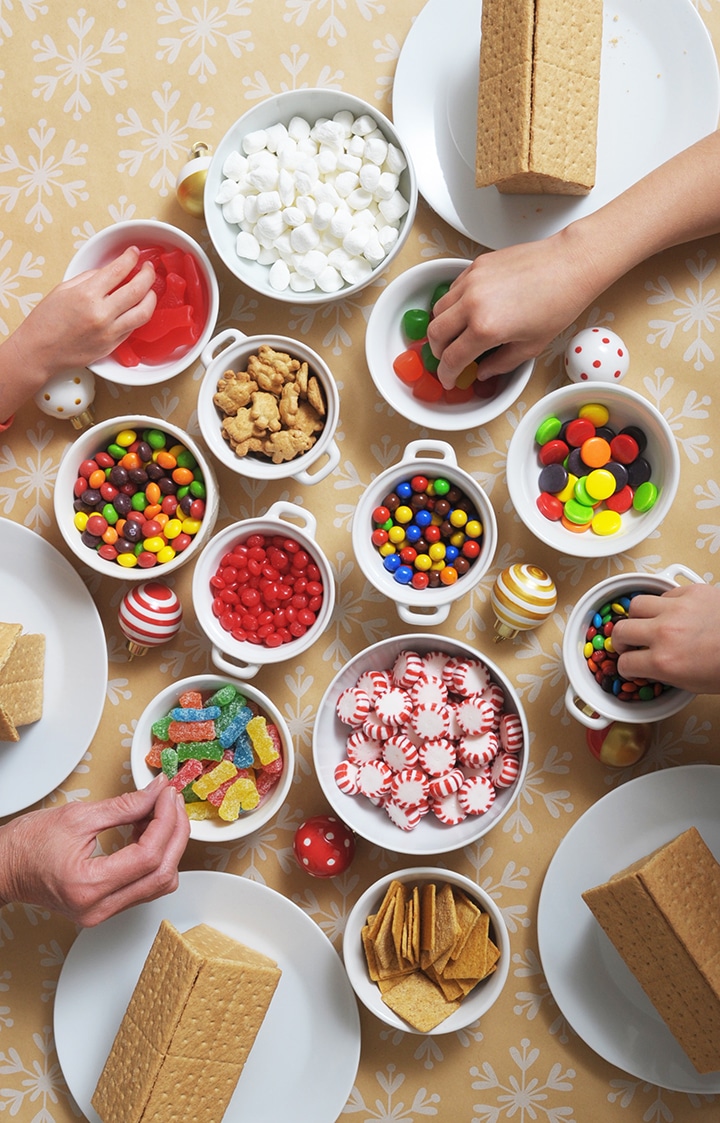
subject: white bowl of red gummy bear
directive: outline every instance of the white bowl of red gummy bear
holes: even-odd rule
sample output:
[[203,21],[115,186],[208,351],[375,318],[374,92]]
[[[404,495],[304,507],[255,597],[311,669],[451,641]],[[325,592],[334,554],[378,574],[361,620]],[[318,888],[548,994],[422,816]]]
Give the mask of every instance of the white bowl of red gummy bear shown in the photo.
[[65,280],[109,263],[131,245],[141,250],[137,269],[148,259],[155,269],[156,307],[148,322],[137,330],[112,353],[89,364],[91,370],[100,377],[123,386],[151,386],[175,377],[195,362],[213,334],[219,310],[219,291],[217,279],[208,256],[198,243],[181,229],[155,219],[122,221],[96,232],[79,247],[65,272]]
[[522,704],[511,682],[491,660],[470,646],[439,635],[415,633],[382,640],[353,657],[330,683],[320,703],[313,732],[313,758],[319,782],[334,812],[359,836],[390,851],[417,856],[452,852],[479,840],[506,817],[518,797],[528,766],[528,730]]
[[137,789],[143,788],[160,772],[164,772],[172,786],[184,796],[192,839],[207,842],[233,840],[249,835],[269,822],[283,804],[293,779],[294,751],[290,730],[274,702],[258,689],[228,677],[206,674],[172,682],[150,702],[137,721],[131,748],[131,770]]

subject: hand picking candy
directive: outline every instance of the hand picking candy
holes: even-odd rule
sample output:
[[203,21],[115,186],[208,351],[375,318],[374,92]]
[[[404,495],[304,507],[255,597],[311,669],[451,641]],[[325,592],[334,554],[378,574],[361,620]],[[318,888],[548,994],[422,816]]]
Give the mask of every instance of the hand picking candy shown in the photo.
[[482,815],[490,809],[499,790],[513,786],[520,772],[524,741],[522,722],[517,714],[506,708],[505,693],[479,658],[454,656],[438,651],[423,655],[409,649],[400,652],[391,667],[365,671],[354,684],[343,689],[336,701],[336,715],[351,730],[346,741],[346,757],[335,766],[335,781],[344,795],[364,797],[383,810],[399,829],[411,832],[429,812],[445,825],[456,825],[470,815]]
[[284,769],[282,742],[277,726],[237,689],[233,683],[228,682],[213,692],[187,691],[178,697],[177,704],[152,724],[152,742],[145,759],[148,767],[166,773],[173,787],[184,796],[188,817],[193,820],[215,818],[231,822],[255,809],[279,781]]
[[407,309],[402,315],[401,330],[408,347],[393,360],[393,369],[397,377],[410,388],[414,397],[427,402],[453,404],[471,402],[473,398],[490,399],[496,395],[505,376],[495,376],[486,380],[477,380],[478,359],[470,363],[459,375],[453,387],[444,389],[437,376],[439,361],[434,355],[427,338],[427,331],[435,305],[450,287],[447,281],[437,285],[430,296],[426,307],[415,307]]
[[239,641],[275,648],[301,637],[314,625],[323,603],[324,589],[321,572],[313,558],[297,540],[287,535],[255,533],[237,541],[223,557],[209,584],[212,597],[212,611],[223,629]]
[[618,701],[632,703],[652,700],[671,688],[664,684],[643,679],[629,680],[622,677],[617,670],[618,656],[613,646],[612,633],[616,622],[628,616],[631,600],[638,594],[630,591],[599,607],[592,617],[586,630],[583,654],[589,670],[603,691],[614,696]]
[[149,429],[142,432],[126,429],[118,433],[106,445],[80,464],[73,491],[74,524],[87,547],[109,562],[128,568],[137,566],[146,569],[165,564],[190,545],[201,527],[206,506],[206,489],[202,471],[193,452],[160,429]]
[[157,365],[179,356],[189,349],[201,336],[206,324],[209,302],[207,293],[195,259],[191,253],[158,245],[140,247],[138,263],[124,283],[140,270],[145,261],[150,261],[155,271],[154,289],[157,297],[155,309],[149,321],[137,329],[112,352],[112,356],[124,367],[134,367],[140,364]]
[[483,525],[471,501],[462,490],[445,478],[417,475],[409,479],[401,480],[373,511],[371,541],[381,557],[384,567],[398,583],[421,589],[452,585],[466,574],[482,550]]
[[640,514],[650,511],[659,497],[658,487],[652,480],[652,468],[645,455],[647,436],[639,426],[630,425],[617,430],[605,405],[598,401],[581,406],[576,417],[564,421],[556,416],[546,417],[535,433],[539,464],[537,508],[547,519],[560,522],[569,531],[580,533],[590,530],[598,535],[607,536],[618,532],[622,527],[622,516],[629,512]]

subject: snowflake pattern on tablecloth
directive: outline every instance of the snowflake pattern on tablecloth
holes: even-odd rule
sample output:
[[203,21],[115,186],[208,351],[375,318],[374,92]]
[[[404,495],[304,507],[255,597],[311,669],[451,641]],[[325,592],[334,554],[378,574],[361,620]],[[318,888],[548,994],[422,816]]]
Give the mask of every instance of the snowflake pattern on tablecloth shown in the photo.
[[106,56],[116,56],[124,53],[128,34],[109,28],[103,32],[98,46],[90,39],[96,20],[83,9],[79,9],[77,16],[68,17],[67,26],[74,39],[63,48],[49,35],[33,42],[34,61],[39,64],[53,67],[53,72],[36,75],[34,95],[48,102],[60,91],[70,89],[62,108],[77,121],[91,111],[92,104],[85,90],[95,80],[109,96],[127,88],[127,80],[123,66],[107,67]]

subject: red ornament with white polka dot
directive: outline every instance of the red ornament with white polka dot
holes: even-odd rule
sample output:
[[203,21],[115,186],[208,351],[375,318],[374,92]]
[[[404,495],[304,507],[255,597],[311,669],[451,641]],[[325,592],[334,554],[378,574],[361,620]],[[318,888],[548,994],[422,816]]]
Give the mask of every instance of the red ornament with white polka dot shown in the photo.
[[300,825],[295,834],[293,846],[296,857],[301,867],[312,876],[319,878],[329,878],[344,872],[351,864],[355,851],[355,836],[347,826],[333,815],[318,815],[308,819]]
[[627,372],[629,365],[629,354],[623,341],[615,332],[603,327],[593,327],[581,331],[572,338],[567,346],[564,359],[565,371],[570,380],[577,383],[585,381],[606,382],[620,382]]

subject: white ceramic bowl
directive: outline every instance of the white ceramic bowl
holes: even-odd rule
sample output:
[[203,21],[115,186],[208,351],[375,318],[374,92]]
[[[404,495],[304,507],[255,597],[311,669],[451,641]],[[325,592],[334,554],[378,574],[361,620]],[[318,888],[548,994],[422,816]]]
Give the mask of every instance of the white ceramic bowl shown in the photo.
[[[278,501],[261,517],[239,521],[219,531],[208,544],[194,570],[192,585],[192,600],[198,622],[211,644],[211,656],[215,668],[233,677],[244,679],[252,678],[262,666],[291,660],[312,646],[329,625],[335,606],[335,584],[330,564],[315,540],[316,520],[310,512],[294,504]],[[243,542],[253,534],[276,535],[294,539],[311,557],[319,569],[324,590],[322,603],[314,623],[302,636],[274,648],[236,639],[222,627],[212,610],[213,595],[209,584],[223,557],[236,543]]]
[[293,742],[287,724],[275,704],[269,697],[250,685],[228,677],[206,674],[172,682],[152,699],[138,719],[131,746],[131,769],[134,783],[139,790],[145,787],[158,772],[148,766],[145,759],[152,743],[151,726],[176,705],[180,694],[189,690],[211,693],[231,682],[248,701],[257,705],[259,709],[278,729],[282,743],[284,769],[277,783],[261,801],[256,809],[242,815],[236,820],[228,822],[218,818],[190,821],[190,837],[201,842],[223,842],[245,837],[265,826],[276,814],[286,799],[293,780],[295,759]]
[[343,957],[347,973],[357,997],[372,1014],[394,1029],[412,1033],[419,1033],[384,1003],[377,985],[370,979],[361,938],[361,931],[370,915],[374,914],[393,879],[411,885],[432,881],[439,885],[445,882],[461,890],[490,916],[490,936],[500,951],[496,971],[478,983],[462,1001],[459,1008],[429,1032],[429,1036],[459,1031],[471,1025],[487,1013],[500,996],[507,978],[510,962],[510,940],[504,917],[492,897],[467,877],[447,869],[422,866],[388,874],[369,887],[354,905],[347,919],[343,939]]
[[159,244],[193,254],[206,289],[208,309],[205,327],[199,339],[190,348],[165,362],[156,364],[141,363],[134,367],[125,367],[110,355],[88,364],[90,369],[99,376],[123,387],[156,385],[172,378],[189,368],[197,359],[215,330],[219,307],[219,290],[216,275],[207,254],[195,240],[181,229],[161,221],[133,219],[119,222],[94,234],[80,246],[66,270],[65,279],[106,265],[132,244],[141,248]]
[[424,261],[411,267],[393,279],[381,293],[372,308],[367,327],[365,343],[368,368],[379,393],[399,415],[416,424],[432,430],[456,431],[478,428],[506,412],[524,390],[532,371],[532,360],[522,364],[514,371],[500,377],[496,394],[489,398],[474,397],[466,402],[451,403],[443,400],[429,404],[415,397],[411,387],[401,381],[394,372],[392,365],[396,357],[408,349],[408,342],[402,330],[402,319],[405,312],[411,309],[429,310],[432,294],[439,284],[454,280],[472,262],[455,258],[443,258]]
[[[680,477],[679,456],[674,436],[666,420],[652,404],[635,391],[620,385],[586,382],[565,386],[544,396],[527,411],[515,430],[509,446],[506,465],[507,482],[511,500],[519,517],[538,539],[561,553],[592,558],[611,556],[633,549],[658,527],[670,510],[675,499]],[[554,415],[564,421],[575,418],[580,406],[596,402],[604,404],[610,412],[610,424],[616,431],[630,425],[639,426],[648,438],[645,456],[652,468],[652,480],[658,488],[659,496],[653,507],[643,514],[631,509],[622,516],[622,526],[618,532],[607,536],[598,535],[590,530],[576,533],[545,517],[536,506],[539,493],[538,478],[540,471],[535,434],[540,424]]]
[[569,682],[566,692],[565,701],[568,712],[586,727],[593,729],[604,729],[614,721],[629,723],[658,722],[677,712],[692,700],[693,695],[689,692],[671,687],[652,700],[624,703],[602,689],[588,668],[583,653],[587,630],[596,612],[605,604],[632,593],[642,593],[659,595],[684,582],[699,583],[703,579],[683,564],[672,564],[659,573],[625,573],[608,578],[594,586],[580,598],[569,617],[563,639],[563,662]]
[[[78,560],[101,575],[127,582],[143,582],[150,577],[165,578],[188,562],[196,558],[212,534],[217,516],[219,500],[219,490],[211,460],[196,441],[180,428],[164,420],[144,415],[124,415],[103,421],[84,431],[65,449],[58,468],[53,496],[55,516],[63,538]],[[129,429],[136,430],[159,429],[172,438],[171,444],[180,443],[192,453],[200,467],[206,490],[206,507],[201,527],[185,550],[178,552],[172,560],[149,568],[135,567],[125,568],[116,562],[106,560],[82,542],[81,534],[74,523],[74,487],[81,463],[107,447],[120,432]]]
[[[492,563],[497,544],[497,522],[490,500],[480,485],[467,473],[458,466],[453,446],[438,440],[417,440],[407,445],[399,462],[378,475],[364,491],[353,513],[351,532],[354,553],[362,572],[377,589],[395,603],[398,614],[405,623],[424,625],[438,625],[447,618],[452,603],[472,590],[484,576]],[[382,558],[371,541],[373,511],[397,485],[416,475],[423,475],[432,479],[443,477],[459,488],[475,506],[483,527],[480,553],[473,561],[468,571],[453,584],[421,589],[399,583],[384,567]]]
[[[352,296],[372,282],[394,260],[406,241],[413,223],[417,205],[417,181],[409,152],[390,120],[376,107],[352,94],[324,88],[299,88],[271,96],[250,109],[230,127],[216,148],[208,171],[204,195],[204,214],[209,233],[218,255],[230,271],[244,284],[264,296],[298,305],[323,303]],[[235,250],[239,227],[227,221],[216,199],[223,180],[223,168],[229,155],[240,150],[243,139],[247,136],[279,124],[288,125],[293,118],[301,118],[311,125],[322,119],[330,119],[346,111],[356,119],[368,115],[374,120],[387,141],[402,152],[407,166],[399,178],[399,189],[409,206],[400,221],[398,237],[385,257],[362,281],[347,284],[336,292],[326,292],[315,287],[308,292],[278,291],[269,284],[270,265],[240,258]]]
[[[518,795],[527,772],[529,735],[522,703],[510,679],[485,654],[464,643],[429,632],[396,636],[380,641],[354,656],[329,684],[319,704],[313,732],[313,756],[316,775],[326,798],[336,814],[360,837],[389,851],[417,857],[445,853],[461,849],[483,837],[505,817]],[[498,791],[492,806],[484,815],[468,815],[462,822],[453,826],[444,825],[431,813],[425,814],[416,828],[409,831],[402,830],[391,821],[385,811],[360,795],[346,795],[338,787],[334,774],[337,765],[346,758],[346,742],[351,729],[337,717],[336,702],[342,691],[355,684],[360,675],[368,670],[389,670],[400,652],[408,650],[424,654],[435,651],[445,652],[460,658],[481,658],[505,695],[505,710],[518,715],[522,726],[524,748],[520,755],[520,771],[513,785]]]
[[[240,475],[256,479],[270,480],[291,478],[303,484],[313,484],[325,478],[339,464],[340,450],[335,438],[340,408],[338,389],[330,369],[320,355],[300,341],[278,335],[247,336],[233,327],[218,334],[202,352],[201,361],[207,369],[198,393],[198,421],[205,442],[215,457],[226,467]],[[236,372],[247,369],[247,360],[264,344],[308,364],[310,375],[315,375],[323,390],[326,406],[325,423],[313,446],[289,460],[274,464],[268,456],[250,453],[239,457],[222,434],[221,427],[223,415],[213,401],[221,377],[230,369]]]

